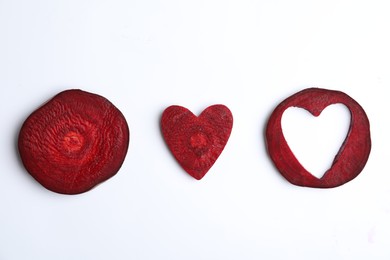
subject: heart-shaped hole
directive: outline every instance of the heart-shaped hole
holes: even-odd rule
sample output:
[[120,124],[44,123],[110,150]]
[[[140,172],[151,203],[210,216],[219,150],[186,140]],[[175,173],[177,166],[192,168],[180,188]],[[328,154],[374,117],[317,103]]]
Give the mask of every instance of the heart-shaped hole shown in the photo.
[[307,170],[314,176],[320,179],[324,174],[332,165],[334,159],[347,135],[349,130],[351,117],[349,109],[344,104],[335,104],[329,106],[323,110],[319,117],[315,117],[305,109],[294,107],[287,108],[282,116],[282,127],[285,138],[292,151],[303,167]]

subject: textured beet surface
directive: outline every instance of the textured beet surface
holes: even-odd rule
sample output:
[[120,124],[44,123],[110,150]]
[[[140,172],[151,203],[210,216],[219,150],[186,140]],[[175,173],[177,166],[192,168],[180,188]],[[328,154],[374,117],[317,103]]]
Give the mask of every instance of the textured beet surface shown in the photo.
[[[339,186],[355,178],[363,169],[368,159],[371,149],[371,145],[369,121],[362,107],[354,100],[343,92],[329,90],[316,88],[309,88],[295,94],[285,100],[276,107],[271,116],[268,122],[266,130],[266,139],[268,152],[276,167],[285,178],[290,182],[295,185],[319,188],[330,188]],[[283,135],[281,125],[281,118],[284,111],[291,106],[305,109],[315,116],[319,116],[323,109],[330,105],[337,103],[343,104],[350,110],[351,116],[350,128],[347,136],[333,162],[332,166],[320,179],[314,176],[305,169],[296,158],[290,149]]]
[[229,109],[223,105],[213,105],[204,110],[199,117],[195,116],[192,112],[185,108],[180,106],[170,106],[164,111],[161,120],[161,127],[163,136],[170,150],[183,169],[193,177],[198,180],[202,179],[215,162],[223,150],[229,138],[233,123],[233,118]]
[[45,187],[52,191],[65,194],[76,194],[85,192],[116,174],[123,162],[127,152],[129,140],[129,130],[125,119],[121,112],[110,102],[102,96],[78,90],[67,90],[58,94],[31,114],[24,123],[20,131],[18,143],[19,152],[23,163],[28,172]]

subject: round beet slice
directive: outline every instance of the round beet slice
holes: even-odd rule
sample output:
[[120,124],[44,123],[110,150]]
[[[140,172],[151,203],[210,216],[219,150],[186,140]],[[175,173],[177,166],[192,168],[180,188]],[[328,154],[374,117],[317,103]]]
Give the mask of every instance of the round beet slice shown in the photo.
[[[268,152],[276,167],[285,178],[294,185],[318,188],[332,188],[342,185],[358,176],[363,169],[369,157],[371,148],[370,127],[368,118],[362,107],[353,99],[343,92],[317,88],[308,88],[297,93],[291,96],[279,104],[275,109],[269,119],[266,129],[266,139]],[[332,104],[342,103],[350,110],[351,116],[350,127],[347,136],[334,160],[330,169],[326,171],[322,178],[318,178],[314,176],[303,167],[296,158],[289,147],[285,139],[282,131],[281,122],[282,115],[286,109],[293,106],[305,109],[315,116],[319,116],[323,109]]]
[[26,169],[38,182],[51,191],[64,194],[77,194],[85,192],[116,174],[122,165],[127,152],[129,141],[129,128],[123,115],[112,103],[102,96],[80,90],[67,90],[58,94],[35,111],[26,119],[19,133],[18,148],[23,163]]

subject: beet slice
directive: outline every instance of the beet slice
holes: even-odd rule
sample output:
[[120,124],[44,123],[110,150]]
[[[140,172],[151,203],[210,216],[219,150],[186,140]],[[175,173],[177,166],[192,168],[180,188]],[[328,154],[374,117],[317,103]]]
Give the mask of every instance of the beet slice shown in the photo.
[[170,150],[183,169],[193,177],[198,180],[202,179],[218,158],[223,150],[229,138],[232,129],[233,119],[231,112],[225,105],[214,105],[207,108],[197,117],[192,112],[185,108],[180,106],[171,106],[165,109],[162,115],[161,122],[161,128],[163,136]]
[[[363,169],[368,159],[371,148],[370,130],[369,121],[365,112],[361,106],[353,99],[343,92],[317,88],[310,88],[301,91],[291,96],[279,104],[270,116],[266,129],[266,140],[268,152],[276,167],[285,178],[294,185],[318,188],[330,188],[342,185],[358,176]],[[282,115],[286,109],[293,106],[305,109],[315,116],[319,116],[323,109],[330,105],[337,103],[343,104],[350,110],[351,116],[350,127],[347,136],[334,160],[330,169],[326,171],[322,178],[317,178],[310,173],[301,165],[292,152],[287,143],[282,132],[281,121]]]
[[122,165],[127,152],[129,141],[129,128],[123,115],[111,102],[101,96],[80,90],[67,90],[58,94],[31,114],[24,123],[19,133],[18,148],[23,163],[26,169],[38,182],[51,191],[64,194],[77,194],[85,192],[116,174]]

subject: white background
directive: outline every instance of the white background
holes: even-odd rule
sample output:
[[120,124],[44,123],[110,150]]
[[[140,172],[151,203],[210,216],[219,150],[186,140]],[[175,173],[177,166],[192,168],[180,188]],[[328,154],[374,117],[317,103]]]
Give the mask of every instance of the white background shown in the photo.
[[[178,1],[170,0],[117,0],[97,1],[77,0],[57,1],[0,0],[0,247],[0,260],[41,259],[181,259],[191,260],[210,259],[390,259],[390,226],[389,125],[388,104],[390,80],[390,3],[386,0],[330,0],[324,1],[302,0]],[[73,196],[60,195],[47,190],[29,176],[21,164],[16,146],[18,132],[23,121],[37,107],[57,93],[68,88],[78,88],[105,96],[121,110],[127,119],[131,133],[129,150],[123,166],[117,175],[89,192]],[[340,90],[351,96],[363,106],[371,121],[372,151],[366,167],[356,179],[337,189],[311,189],[291,185],[275,169],[266,152],[264,140],[264,130],[267,119],[276,105],[291,94],[308,87],[318,87]],[[174,104],[185,106],[197,114],[211,104],[224,103],[234,114],[234,126],[230,139],[223,153],[205,177],[198,182],[182,170],[167,148],[160,133],[159,120],[164,108]],[[304,156],[314,159],[309,148]],[[335,126],[329,120],[328,127]]]

